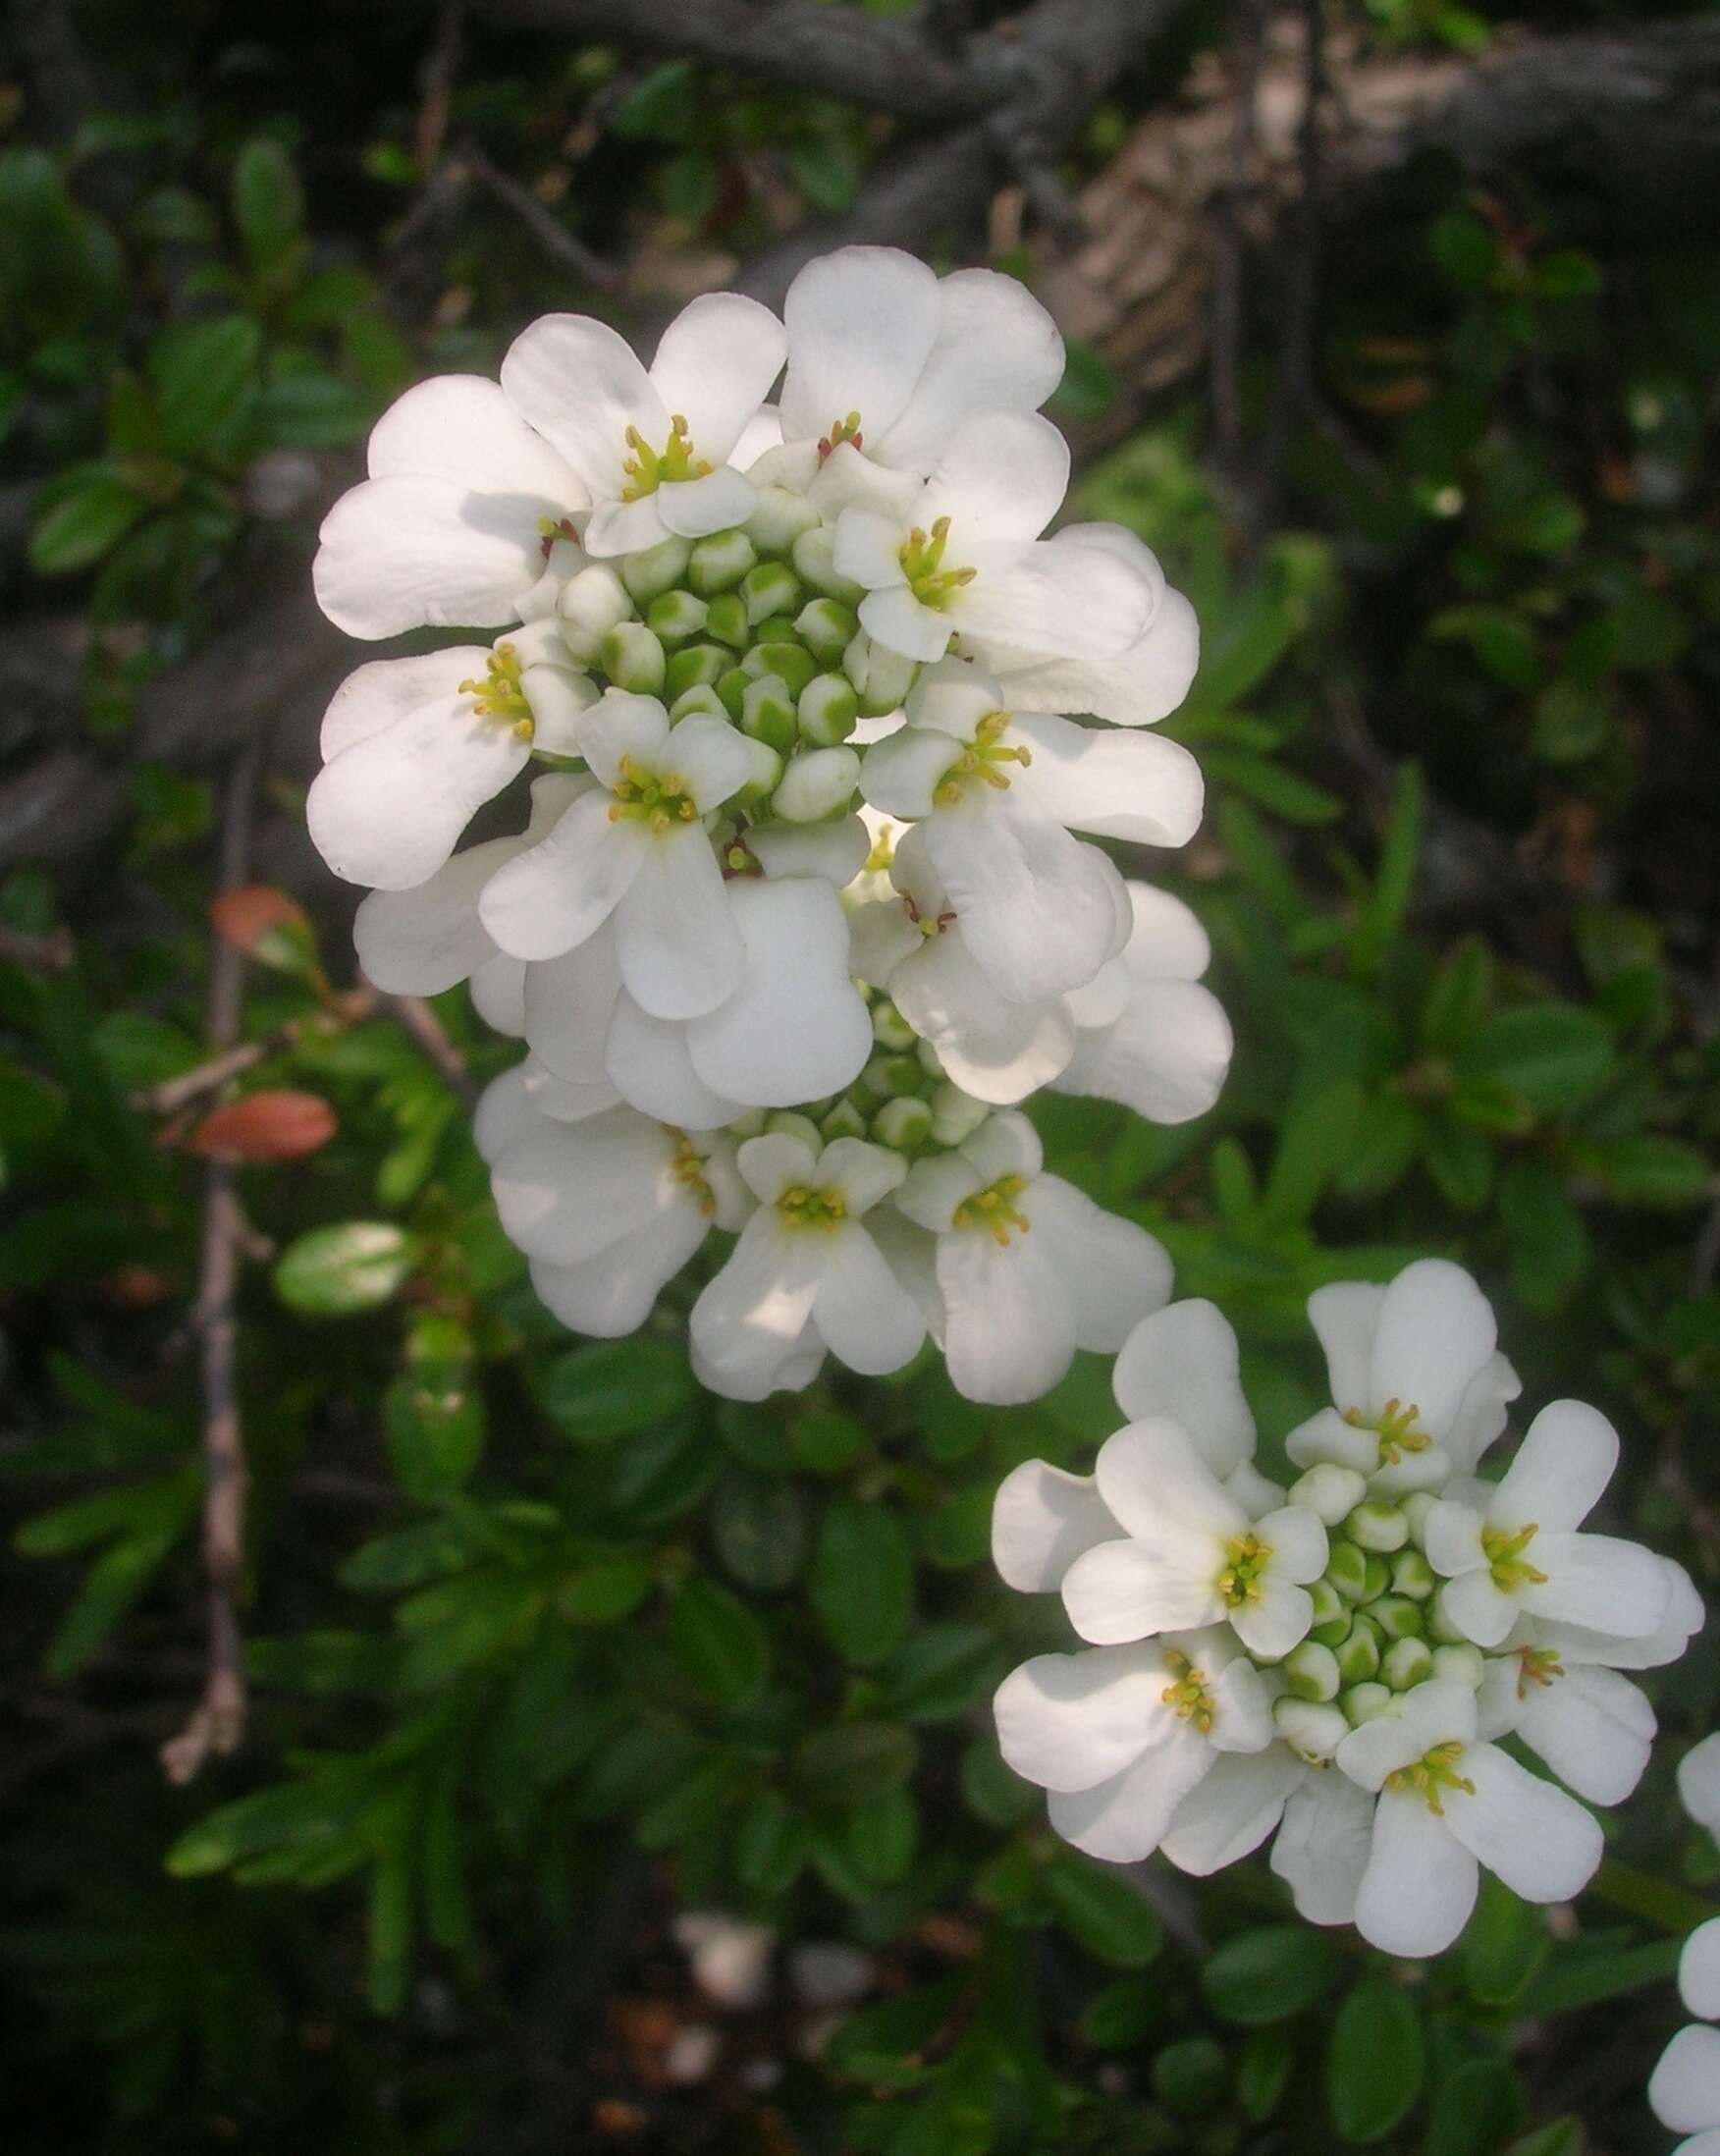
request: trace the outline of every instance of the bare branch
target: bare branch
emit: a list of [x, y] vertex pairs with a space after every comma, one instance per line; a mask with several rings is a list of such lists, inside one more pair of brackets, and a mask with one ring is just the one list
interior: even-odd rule
[[463, 1055], [448, 1035], [432, 1007], [420, 997], [382, 993], [380, 1000], [417, 1044], [454, 1092], [459, 1097], [469, 1110], [476, 1110], [482, 1091], [468, 1072]]

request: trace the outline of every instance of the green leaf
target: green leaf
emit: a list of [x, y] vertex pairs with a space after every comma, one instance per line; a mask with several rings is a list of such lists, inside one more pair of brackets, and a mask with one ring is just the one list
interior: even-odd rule
[[1491, 1079], [1509, 1087], [1532, 1106], [1546, 1112], [1560, 1112], [1579, 1106], [1604, 1085], [1615, 1067], [1611, 1032], [1595, 1014], [1571, 1004], [1548, 1002], [1522, 1006], [1495, 1014], [1473, 1034], [1460, 1054], [1458, 1067], [1462, 1073]]
[[562, 1584], [556, 1591], [556, 1609], [569, 1623], [598, 1625], [618, 1622], [631, 1614], [650, 1592], [655, 1580], [650, 1561], [640, 1555], [618, 1554], [592, 1563]]
[[791, 1758], [795, 1784], [808, 1803], [821, 1807], [845, 1808], [906, 1783], [918, 1759], [918, 1746], [911, 1732], [899, 1725], [874, 1721], [855, 1721], [814, 1732], [800, 1743]]
[[1303, 1226], [1351, 1147], [1364, 1107], [1363, 1090], [1354, 1080], [1346, 1079], [1316, 1094], [1306, 1094], [1289, 1107], [1280, 1126], [1277, 1147], [1259, 1208], [1262, 1223], [1279, 1229]]
[[1369, 976], [1377, 970], [1400, 934], [1407, 911], [1420, 853], [1424, 803], [1424, 787], [1420, 767], [1410, 762], [1400, 767], [1394, 788], [1373, 889], [1361, 913], [1352, 945], [1358, 969]]
[[1422, 2156], [1495, 2156], [1524, 2117], [1524, 2099], [1519, 2077], [1508, 2060], [1494, 2056], [1466, 2059], [1435, 2077], [1430, 2093], [1429, 2120]]
[[1342, 800], [1282, 765], [1243, 750], [1209, 750], [1203, 758], [1209, 782], [1246, 795], [1286, 822], [1309, 826], [1330, 823], [1342, 813]]
[[1545, 1971], [1516, 2003], [1520, 2019], [1527, 2019], [1584, 2008], [1666, 1981], [1675, 1973], [1683, 1940], [1670, 1938], [1632, 1948], [1595, 1951], [1567, 1950], [1555, 1957]]
[[1288, 2018], [1319, 2000], [1339, 1975], [1340, 1960], [1327, 1936], [1301, 1923], [1257, 1927], [1225, 1941], [1207, 1958], [1200, 1970], [1201, 1989], [1209, 2006], [1221, 2019], [1245, 2026], [1263, 2025]]
[[806, 1500], [799, 1486], [787, 1477], [732, 1473], [722, 1479], [713, 1495], [709, 1521], [713, 1541], [725, 1569], [741, 1584], [761, 1592], [781, 1590], [797, 1577], [805, 1561], [809, 1536]]
[[233, 178], [233, 213], [253, 268], [267, 268], [285, 253], [301, 233], [304, 210], [303, 192], [293, 158], [283, 145], [269, 136], [254, 136], [242, 147], [235, 163]]
[[1434, 641], [1460, 641], [1467, 644], [1483, 670], [1504, 686], [1524, 693], [1536, 687], [1541, 675], [1539, 648], [1532, 629], [1523, 617], [1502, 606], [1473, 605], [1445, 609], [1428, 621], [1425, 633]]
[[1513, 1161], [1500, 1184], [1498, 1203], [1509, 1245], [1513, 1285], [1520, 1298], [1532, 1310], [1543, 1313], [1557, 1309], [1587, 1270], [1591, 1254], [1590, 1233], [1559, 1175], [1542, 1160], [1527, 1157]]
[[424, 1255], [421, 1240], [395, 1223], [384, 1221], [349, 1221], [312, 1230], [293, 1241], [278, 1261], [272, 1273], [276, 1292], [289, 1307], [304, 1315], [318, 1317], [346, 1316], [377, 1308], [393, 1298]]
[[243, 316], [232, 315], [207, 321], [171, 325], [157, 334], [147, 356], [148, 374], [155, 393], [164, 443], [174, 453], [193, 460], [218, 462], [238, 452], [240, 434], [260, 394], [261, 333], [256, 323]]
[[1511, 2143], [1503, 2156], [1584, 2156], [1586, 2140], [1582, 2122], [1574, 2117], [1566, 2117], [1534, 2130]]
[[677, 1659], [700, 1689], [726, 1705], [738, 1705], [756, 1697], [767, 1679], [770, 1661], [770, 1642], [756, 1616], [730, 1591], [713, 1582], [696, 1578], [687, 1581], [671, 1599], [669, 1615], [670, 1635]]
[[914, 1573], [912, 1551], [898, 1523], [884, 1507], [839, 1496], [830, 1504], [822, 1524], [809, 1580], [811, 1598], [827, 1636], [845, 1660], [860, 1668], [886, 1660], [904, 1641], [913, 1616]]
[[564, 1434], [581, 1444], [601, 1443], [669, 1420], [691, 1406], [698, 1395], [684, 1351], [668, 1341], [636, 1336], [576, 1347], [556, 1358], [544, 1371], [538, 1384], [539, 1405]]
[[1701, 1203], [1713, 1193], [1715, 1171], [1702, 1152], [1680, 1140], [1647, 1132], [1584, 1144], [1575, 1150], [1578, 1163], [1604, 1185], [1610, 1195], [1624, 1204], [1677, 1210]]
[[876, 2087], [903, 2087], [922, 2081], [930, 2071], [923, 2056], [957, 2006], [966, 1979], [958, 1974], [921, 1985], [851, 2016], [833, 2032], [825, 2055], [833, 2072]]
[[1346, 1996], [1334, 2021], [1326, 2057], [1326, 2088], [1333, 2118], [1344, 2139], [1364, 2145], [1382, 2139], [1407, 2116], [1420, 2094], [1425, 2066], [1423, 2031], [1415, 2003], [1402, 1987], [1381, 1974], [1363, 1977]]
[[1447, 1203], [1459, 1211], [1477, 1211], [1485, 1203], [1493, 1184], [1494, 1153], [1482, 1133], [1446, 1115], [1428, 1117], [1424, 1134], [1423, 1159], [1428, 1173]]
[[100, 560], [133, 527], [148, 506], [145, 498], [103, 463], [72, 466], [47, 483], [35, 497], [28, 547], [29, 566], [40, 575], [74, 574]]
[[1147, 1967], [1160, 1954], [1164, 1943], [1163, 1927], [1155, 1910], [1125, 1873], [1095, 1862], [1075, 1851], [1058, 1848], [1043, 1873], [1046, 1896], [1066, 1932], [1097, 1959], [1112, 1967], [1132, 1969]]
[[1424, 1048], [1445, 1053], [1455, 1051], [1481, 1020], [1492, 998], [1494, 965], [1490, 950], [1479, 937], [1472, 934], [1461, 940], [1446, 955], [1429, 986], [1420, 1013], [1420, 1035]]
[[1278, 2106], [1296, 2065], [1296, 2047], [1291, 2032], [1279, 2026], [1256, 2027], [1240, 2050], [1236, 2074], [1237, 2099], [1246, 2117], [1254, 2124], [1263, 2123]]
[[1465, 1982], [1473, 1998], [1487, 2006], [1507, 2006], [1525, 1990], [1545, 1958], [1548, 1937], [1539, 1912], [1522, 1901], [1490, 1873], [1484, 1873], [1477, 1908], [1462, 1940], [1462, 1961]]
[[735, 1861], [741, 1881], [762, 1893], [780, 1894], [790, 1887], [804, 1865], [808, 1852], [808, 1827], [776, 1792], [767, 1792], [744, 1812], [736, 1833]]

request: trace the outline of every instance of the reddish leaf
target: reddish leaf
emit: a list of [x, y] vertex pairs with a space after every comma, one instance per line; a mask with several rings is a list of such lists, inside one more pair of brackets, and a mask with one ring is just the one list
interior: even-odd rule
[[188, 1141], [188, 1149], [206, 1158], [253, 1163], [289, 1161], [310, 1154], [326, 1143], [338, 1129], [335, 1111], [320, 1098], [298, 1090], [262, 1090], [215, 1109], [197, 1125]]
[[248, 953], [267, 931], [286, 927], [300, 928], [308, 924], [303, 910], [288, 894], [274, 887], [257, 884], [223, 891], [211, 901], [209, 913], [212, 926], [223, 938]]

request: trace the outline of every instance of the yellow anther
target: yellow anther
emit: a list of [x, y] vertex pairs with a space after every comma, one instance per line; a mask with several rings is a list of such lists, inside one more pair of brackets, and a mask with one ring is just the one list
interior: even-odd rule
[[663, 483], [680, 483], [709, 474], [713, 467], [709, 461], [695, 456], [686, 419], [678, 414], [672, 416], [670, 434], [661, 452], [653, 451], [635, 425], [627, 426], [623, 440], [633, 454], [622, 461], [627, 483], [621, 490], [622, 501], [634, 501], [652, 493]]
[[1480, 1535], [1481, 1545], [1494, 1583], [1502, 1591], [1509, 1592], [1525, 1585], [1546, 1585], [1548, 1576], [1526, 1559], [1522, 1554], [1538, 1532], [1538, 1523], [1530, 1523], [1514, 1534], [1502, 1528], [1483, 1528]]
[[1526, 1648], [1519, 1650], [1520, 1670], [1517, 1691], [1520, 1699], [1527, 1698], [1530, 1685], [1549, 1687], [1564, 1674], [1559, 1650], [1551, 1648]]
[[948, 538], [950, 518], [943, 516], [936, 519], [929, 534], [916, 526], [898, 551], [898, 560], [908, 584], [918, 602], [936, 611], [943, 611], [955, 591], [973, 580], [977, 572], [971, 567], [942, 567]]
[[1376, 1419], [1370, 1420], [1361, 1409], [1352, 1408], [1344, 1412], [1343, 1420], [1353, 1428], [1371, 1430], [1378, 1435], [1381, 1463], [1397, 1465], [1403, 1452], [1417, 1453], [1427, 1449], [1432, 1441], [1429, 1435], [1419, 1428], [1420, 1410], [1417, 1404], [1404, 1406], [1394, 1397], [1387, 1401]]
[[694, 1192], [701, 1212], [707, 1218], [712, 1217], [717, 1210], [715, 1196], [705, 1172], [707, 1159], [697, 1151], [688, 1137], [674, 1125], [664, 1125], [665, 1130], [678, 1141], [670, 1164], [670, 1171], [673, 1180]]
[[785, 1225], [832, 1232], [847, 1218], [845, 1195], [838, 1188], [810, 1189], [794, 1186], [784, 1191], [776, 1203]]
[[858, 450], [862, 447], [861, 417], [858, 410], [851, 410], [844, 418], [834, 421], [827, 434], [818, 442], [818, 455], [821, 465], [842, 443], [849, 443]]
[[1228, 1606], [1233, 1608], [1261, 1600], [1263, 1590], [1262, 1578], [1272, 1555], [1271, 1547], [1263, 1543], [1253, 1533], [1230, 1538], [1226, 1548], [1226, 1564], [1217, 1581], [1219, 1592]]
[[958, 1205], [951, 1215], [952, 1226], [958, 1228], [983, 1228], [991, 1233], [999, 1246], [1007, 1246], [1011, 1230], [1024, 1234], [1031, 1225], [1030, 1219], [1016, 1208], [1013, 1202], [1026, 1189], [1026, 1178], [1009, 1173]]
[[475, 697], [474, 716], [504, 720], [515, 734], [528, 741], [535, 731], [532, 711], [521, 685], [521, 667], [515, 647], [511, 641], [498, 644], [489, 656], [485, 678], [468, 678], [458, 683], [459, 693]]
[[1421, 1759], [1387, 1775], [1384, 1785], [1395, 1792], [1413, 1794], [1422, 1798], [1431, 1812], [1443, 1816], [1442, 1792], [1459, 1792], [1475, 1795], [1475, 1783], [1456, 1772], [1464, 1748], [1460, 1741], [1452, 1741], [1431, 1748]]
[[1004, 741], [1003, 737], [1010, 724], [1010, 713], [1000, 710], [986, 715], [977, 725], [972, 741], [935, 788], [935, 803], [948, 807], [958, 802], [969, 785], [980, 782], [997, 790], [1007, 790], [1011, 779], [999, 767], [1011, 763], [1025, 770], [1033, 760], [1028, 746]]
[[1215, 1702], [1204, 1672], [1179, 1651], [1171, 1650], [1164, 1657], [1166, 1665], [1173, 1673], [1173, 1682], [1162, 1691], [1161, 1698], [1179, 1718], [1191, 1722], [1203, 1737], [1210, 1733], [1214, 1717]]

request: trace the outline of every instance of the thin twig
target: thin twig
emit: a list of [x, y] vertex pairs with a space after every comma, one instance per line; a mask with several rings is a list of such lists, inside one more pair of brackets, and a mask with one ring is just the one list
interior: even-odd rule
[[75, 950], [71, 933], [63, 928], [44, 934], [36, 934], [0, 924], [0, 959], [38, 972], [58, 972], [68, 970], [74, 962]]
[[303, 1044], [308, 1039], [331, 1036], [369, 1015], [376, 1007], [376, 994], [367, 984], [335, 998], [326, 1009], [286, 1021], [258, 1039], [242, 1042], [165, 1081], [132, 1094], [129, 1105], [140, 1113], [170, 1115], [272, 1056]]
[[383, 994], [380, 1001], [406, 1031], [468, 1108], [475, 1110], [482, 1091], [467, 1069], [463, 1055], [448, 1035], [436, 1013], [423, 998], [415, 996]]
[[518, 220], [541, 250], [554, 261], [591, 284], [606, 288], [617, 284], [621, 273], [572, 233], [529, 190], [494, 165], [482, 151], [468, 145], [460, 151], [458, 162], [471, 177], [499, 204]]
[[[160, 1757], [169, 1781], [183, 1785], [195, 1777], [211, 1754], [230, 1754], [242, 1742], [247, 1712], [238, 1602], [243, 1565], [246, 1472], [237, 1383], [236, 1289], [247, 1232], [236, 1192], [232, 1163], [212, 1159], [205, 1168], [202, 1253], [193, 1325], [201, 1346], [205, 1476], [202, 1549], [206, 1588], [207, 1655], [204, 1694], [184, 1729], [161, 1748]], [[223, 891], [241, 888], [246, 880], [252, 811], [265, 756], [260, 735], [241, 752], [232, 769], [223, 801], [219, 886]], [[242, 1015], [243, 953], [237, 944], [218, 938], [211, 961], [207, 1030], [212, 1046], [224, 1052], [237, 1043]]]
[[462, 52], [465, 9], [464, 0], [443, 0], [434, 35], [419, 74], [420, 103], [414, 135], [414, 157], [421, 173], [431, 172], [439, 161], [446, 135]]

